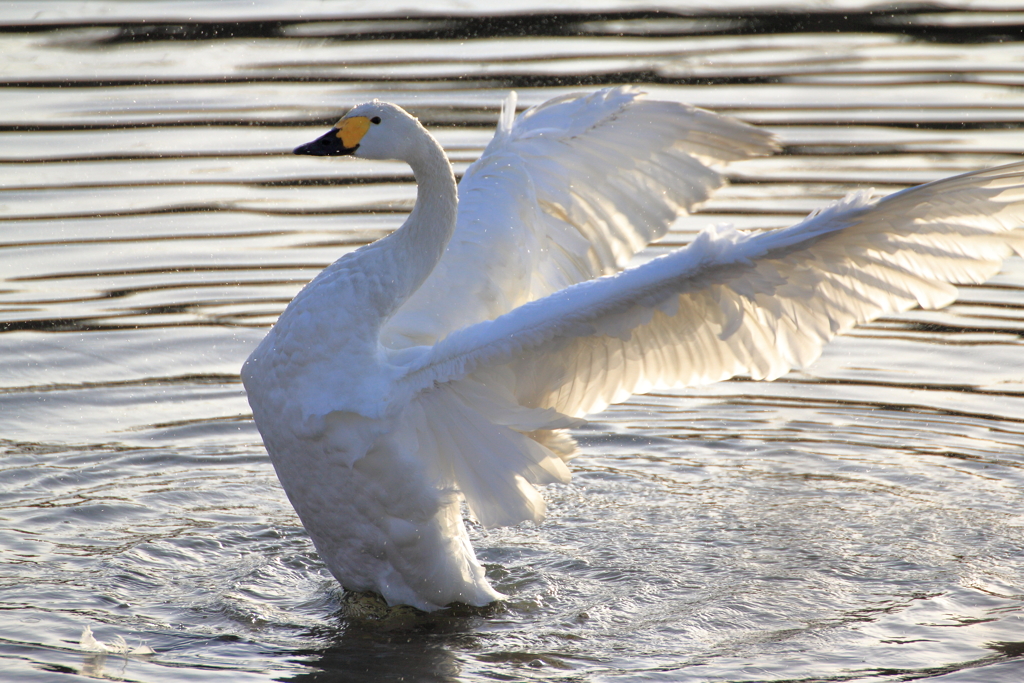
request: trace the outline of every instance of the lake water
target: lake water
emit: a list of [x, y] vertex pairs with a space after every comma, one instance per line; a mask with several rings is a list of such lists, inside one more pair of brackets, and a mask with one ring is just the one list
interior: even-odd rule
[[[527, 3], [518, 16], [486, 17], [488, 3], [450, 1], [390, 10], [373, 3], [0, 2], [0, 680], [61, 681], [77, 676], [132, 681], [879, 681], [1006, 682], [1024, 680], [1024, 265], [1016, 258], [988, 285], [962, 288], [959, 302], [947, 310], [886, 317], [834, 343], [815, 366], [768, 384], [738, 380], [700, 389], [634, 397], [576, 432], [585, 454], [573, 463], [574, 483], [546, 489], [550, 518], [542, 525], [471, 533], [491, 580], [510, 600], [481, 609], [457, 607], [429, 615], [381, 606], [343, 593], [323, 567], [276, 482], [237, 378], [240, 364], [301, 285], [338, 256], [399, 226], [415, 195], [410, 172], [401, 164], [319, 160], [289, 154], [358, 102], [378, 96], [409, 108], [438, 136], [460, 171], [479, 154], [491, 134], [502, 98], [514, 87], [526, 106], [562, 93], [629, 81], [656, 95], [716, 109], [778, 132], [785, 152], [729, 167], [732, 182], [696, 215], [680, 220], [663, 245], [679, 247], [710, 222], [757, 228], [782, 226], [855, 188], [893, 189], [1020, 158], [1024, 150], [1024, 13], [964, 1], [928, 11], [871, 13], [855, 0], [805, 3], [719, 2], [713, 15], [685, 14], [692, 3], [651, 3], [681, 13], [631, 12], [626, 2]], [[85, 626], [101, 641], [148, 646], [152, 654], [89, 654], [78, 645]]]

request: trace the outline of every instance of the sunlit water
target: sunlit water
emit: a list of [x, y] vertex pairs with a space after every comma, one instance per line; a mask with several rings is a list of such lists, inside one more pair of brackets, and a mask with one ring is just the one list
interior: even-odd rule
[[[241, 362], [297, 289], [334, 258], [399, 226], [415, 195], [410, 172], [400, 164], [314, 160], [289, 155], [352, 104], [377, 96], [408, 106], [437, 134], [461, 172], [486, 144], [504, 93], [515, 87], [526, 105], [582, 87], [637, 81], [655, 94], [725, 111], [778, 132], [787, 153], [730, 167], [733, 184], [664, 240], [677, 247], [708, 223], [730, 222], [744, 229], [781, 226], [853, 189], [872, 186], [881, 192], [1019, 158], [1024, 149], [1022, 14], [992, 12], [858, 13], [856, 2], [831, 3], [846, 14], [775, 15], [752, 1], [721, 17], [572, 13], [483, 20], [473, 3], [420, 8], [425, 18], [344, 14], [350, 5], [174, 3], [9, 3], [0, 14], [0, 102], [0, 679], [48, 681], [80, 676], [138, 681], [461, 681], [465, 680], [658, 681], [872, 680], [1017, 681], [1024, 677], [1024, 345], [1024, 263], [1015, 258], [986, 286], [965, 288], [953, 308], [886, 318], [837, 341], [814, 367], [769, 384], [738, 380], [695, 390], [635, 397], [576, 432], [583, 449], [571, 485], [548, 487], [549, 516], [544, 525], [471, 533], [492, 581], [510, 599], [483, 609], [393, 610], [342, 592], [319, 561], [277, 483], [250, 417], [237, 373]], [[86, 625], [100, 641], [149, 646], [153, 654], [88, 653], [78, 643]]]

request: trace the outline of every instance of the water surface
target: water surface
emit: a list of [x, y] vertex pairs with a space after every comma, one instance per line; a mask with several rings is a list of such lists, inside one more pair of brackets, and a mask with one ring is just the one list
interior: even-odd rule
[[[722, 15], [638, 13], [610, 0], [602, 4], [524, 6], [521, 16], [487, 17], [480, 3], [423, 3], [402, 12], [340, 3], [7, 3], [0, 14], [0, 504], [0, 678], [47, 681], [86, 677], [139, 681], [411, 681], [545, 680], [560, 681], [1017, 681], [1024, 675], [1024, 507], [1024, 263], [1014, 258], [990, 284], [965, 288], [949, 310], [888, 316], [836, 342], [814, 366], [771, 383], [736, 380], [709, 387], [634, 397], [576, 432], [585, 454], [573, 463], [573, 484], [548, 487], [549, 519], [542, 525], [471, 533], [491, 579], [510, 600], [481, 609], [458, 607], [432, 614], [393, 610], [344, 594], [322, 566], [277, 483], [244, 399], [237, 368], [297, 290], [331, 260], [400, 226], [415, 197], [411, 174], [402, 164], [316, 160], [289, 154], [353, 104], [378, 96], [410, 108], [439, 137], [460, 172], [482, 152], [508, 89], [519, 91], [521, 106], [604, 84], [638, 83], [654, 95], [717, 109], [778, 132], [785, 153], [730, 166], [731, 184], [694, 216], [682, 218], [655, 253], [684, 244], [710, 222], [746, 228], [780, 227], [856, 188], [884, 191], [1017, 159], [1024, 153], [1021, 14], [975, 9], [870, 13], [858, 2], [789, 4], [781, 15], [768, 3], [719, 3]], [[101, 641], [149, 646], [153, 654], [89, 654], [78, 646], [86, 625]]]

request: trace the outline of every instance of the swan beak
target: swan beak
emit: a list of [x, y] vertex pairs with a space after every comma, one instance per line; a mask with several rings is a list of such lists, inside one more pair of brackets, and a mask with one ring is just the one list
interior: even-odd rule
[[360, 141], [370, 127], [370, 119], [360, 116], [343, 119], [324, 135], [317, 139], [294, 149], [294, 155], [330, 156], [351, 155], [358, 149]]

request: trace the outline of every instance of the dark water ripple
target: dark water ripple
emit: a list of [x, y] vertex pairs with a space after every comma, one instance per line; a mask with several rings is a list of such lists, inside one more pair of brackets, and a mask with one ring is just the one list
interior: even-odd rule
[[[480, 3], [430, 2], [411, 17], [332, 4], [273, 1], [246, 5], [217, 3], [9, 3], [0, 18], [0, 456], [0, 679], [51, 681], [79, 676], [148, 681], [215, 680], [888, 681], [1007, 682], [1024, 677], [1024, 517], [1020, 509], [1024, 482], [1024, 264], [1017, 258], [987, 285], [962, 288], [960, 302], [941, 312], [915, 311], [877, 321], [836, 342], [815, 366], [773, 383], [743, 381], [639, 397], [605, 412], [576, 434], [584, 447], [571, 485], [548, 487], [549, 518], [542, 526], [471, 532], [491, 578], [510, 600], [482, 609], [457, 607], [428, 616], [341, 592], [315, 556], [266, 460], [237, 376], [239, 365], [298, 288], [339, 255], [397, 228], [415, 197], [409, 169], [395, 163], [312, 163], [289, 153], [354, 103], [380, 96], [410, 108], [437, 134], [460, 172], [482, 151], [508, 88], [526, 105], [581, 88], [633, 81], [654, 94], [724, 111], [779, 133], [785, 153], [731, 166], [731, 184], [694, 216], [681, 219], [659, 249], [684, 245], [707, 223], [728, 222], [745, 229], [780, 227], [856, 188], [886, 191], [1014, 159], [1024, 152], [1020, 12], [958, 9], [871, 11], [853, 0], [816, 5], [727, 2], [715, 16], [677, 4], [642, 12], [615, 2], [522, 5], [520, 15], [490, 16]], [[84, 654], [77, 644], [85, 625], [102, 641], [152, 648], [153, 654]]]

